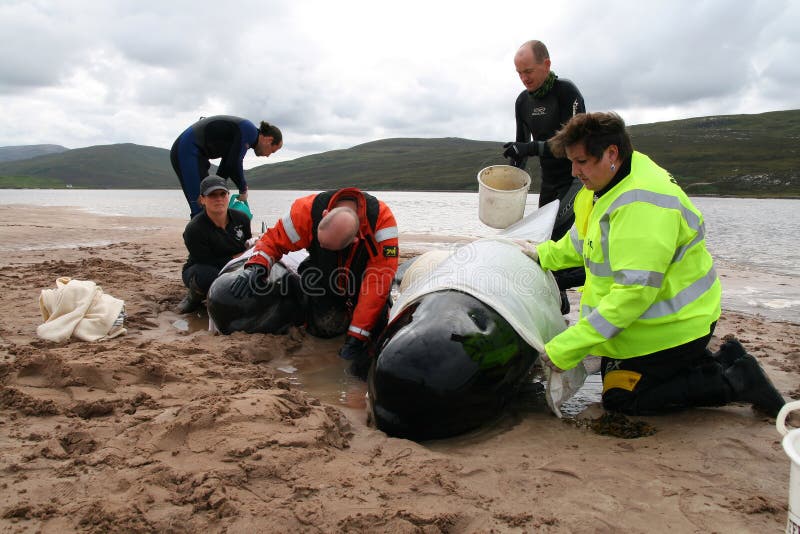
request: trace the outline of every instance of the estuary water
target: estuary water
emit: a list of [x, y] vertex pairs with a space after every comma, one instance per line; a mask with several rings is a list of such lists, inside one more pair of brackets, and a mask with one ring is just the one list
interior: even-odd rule
[[[693, 201], [705, 217], [707, 242], [722, 275], [725, 308], [752, 314], [760, 314], [772, 319], [800, 322], [800, 246], [795, 232], [800, 228], [800, 200], [693, 197]], [[181, 190], [85, 190], [71, 189], [37, 190], [0, 190], [0, 204], [21, 204], [45, 206], [73, 206], [100, 214], [142, 217], [160, 217], [188, 219], [188, 208]], [[499, 231], [483, 225], [478, 218], [478, 194], [446, 192], [382, 192], [373, 193], [390, 206], [397, 220], [402, 234], [424, 234], [469, 237], [483, 237], [493, 235]], [[269, 226], [286, 213], [293, 199], [316, 191], [287, 191], [255, 190], [250, 192], [249, 204], [254, 214], [254, 230], [259, 230], [262, 221]], [[539, 195], [529, 194], [525, 213], [530, 215], [536, 208]]]

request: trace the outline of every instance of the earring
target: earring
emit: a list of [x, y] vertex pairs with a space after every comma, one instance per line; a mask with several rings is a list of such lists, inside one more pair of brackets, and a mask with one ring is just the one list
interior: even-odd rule
[[615, 164], [612, 163], [610, 167], [611, 171], [615, 171], [616, 169], [616, 168]]

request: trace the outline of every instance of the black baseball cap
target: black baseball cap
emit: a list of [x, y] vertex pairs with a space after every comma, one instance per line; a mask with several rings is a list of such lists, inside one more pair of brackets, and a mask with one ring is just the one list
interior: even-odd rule
[[227, 180], [219, 176], [215, 175], [210, 175], [203, 179], [200, 184], [200, 194], [203, 196], [207, 196], [212, 192], [218, 190], [223, 190], [228, 191]]

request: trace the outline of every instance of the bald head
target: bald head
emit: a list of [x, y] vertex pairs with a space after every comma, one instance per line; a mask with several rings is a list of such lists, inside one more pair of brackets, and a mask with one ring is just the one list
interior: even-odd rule
[[541, 63], [547, 59], [550, 59], [548, 50], [544, 43], [538, 40], [530, 40], [522, 44], [519, 48], [515, 56], [516, 57], [531, 57], [535, 63]]
[[514, 57], [514, 61], [517, 72], [521, 80], [527, 91], [533, 92], [543, 85], [549, 74], [551, 64], [546, 46], [540, 41], [529, 41], [520, 46]]
[[337, 207], [330, 210], [321, 220], [317, 230], [317, 235], [320, 246], [325, 249], [332, 250], [340, 250], [345, 248], [352, 243], [356, 236], [360, 225], [358, 215], [354, 210], [348, 207]]

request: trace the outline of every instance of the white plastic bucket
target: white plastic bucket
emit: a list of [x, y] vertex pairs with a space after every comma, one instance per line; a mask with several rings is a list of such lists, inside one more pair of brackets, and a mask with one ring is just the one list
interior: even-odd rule
[[523, 218], [528, 191], [531, 181], [530, 175], [525, 171], [516, 167], [505, 165], [496, 165], [482, 169], [477, 176], [479, 187], [479, 218], [481, 222], [493, 228], [504, 229]]
[[785, 420], [789, 413], [800, 408], [800, 401], [792, 401], [784, 405], [779, 412], [776, 419], [776, 428], [783, 437], [782, 444], [785, 452], [791, 461], [789, 489], [789, 506], [786, 530], [786, 534], [800, 534], [800, 428], [788, 430], [785, 424]]

